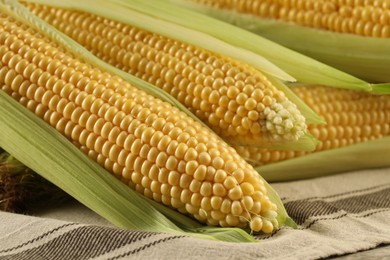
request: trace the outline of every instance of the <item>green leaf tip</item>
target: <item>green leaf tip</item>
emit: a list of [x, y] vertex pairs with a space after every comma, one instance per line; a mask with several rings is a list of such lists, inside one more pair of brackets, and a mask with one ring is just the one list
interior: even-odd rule
[[372, 87], [373, 90], [372, 91], [373, 94], [382, 95], [389, 95], [390, 93], [390, 83], [382, 83], [378, 84], [373, 84]]

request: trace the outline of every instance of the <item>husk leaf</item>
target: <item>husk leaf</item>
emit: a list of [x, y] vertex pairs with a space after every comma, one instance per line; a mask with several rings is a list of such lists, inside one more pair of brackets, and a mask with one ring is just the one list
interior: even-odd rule
[[378, 168], [390, 166], [390, 137], [384, 137], [378, 139], [369, 141], [340, 148], [317, 152], [299, 157], [275, 163], [257, 167], [255, 168], [268, 182], [285, 181], [318, 177], [338, 173], [350, 171], [374, 168]]

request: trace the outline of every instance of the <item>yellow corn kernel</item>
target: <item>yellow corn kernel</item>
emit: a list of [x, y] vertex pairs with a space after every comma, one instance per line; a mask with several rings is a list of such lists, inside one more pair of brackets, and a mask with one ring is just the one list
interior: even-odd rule
[[[0, 13], [0, 89], [13, 97], [60, 132], [95, 161], [132, 188], [150, 198], [195, 217], [205, 223], [244, 227], [249, 225], [255, 231], [272, 232], [274, 229], [268, 225], [264, 228], [257, 224], [253, 224], [251, 219], [262, 218], [271, 214], [275, 206], [264, 192], [266, 188], [253, 168], [238, 156], [236, 152], [214, 134], [173, 106], [145, 93], [118, 77], [85, 63], [50, 39], [24, 24], [5, 14]], [[270, 205], [269, 211], [251, 213], [250, 218], [237, 213], [246, 212], [245, 205], [251, 206], [249, 196], [254, 202]], [[247, 179], [251, 176], [258, 176], [250, 183], [254, 187], [245, 187], [246, 192], [253, 189], [256, 193], [245, 196], [231, 170], [238, 171], [241, 179]], [[229, 211], [226, 207], [234, 204], [236, 216], [226, 215]], [[191, 147], [195, 140], [200, 151]], [[153, 128], [157, 121], [161, 129]], [[255, 197], [260, 192], [265, 195]]]

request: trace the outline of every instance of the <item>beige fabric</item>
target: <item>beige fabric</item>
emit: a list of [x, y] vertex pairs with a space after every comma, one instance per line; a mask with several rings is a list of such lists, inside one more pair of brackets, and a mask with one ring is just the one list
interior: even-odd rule
[[0, 259], [11, 259], [69, 259], [190, 259], [257, 259], [261, 258], [274, 259], [316, 259], [366, 250], [390, 243], [390, 168], [385, 169], [369, 170], [300, 181], [274, 184], [274, 186], [281, 196], [289, 213], [299, 224], [298, 229], [284, 228], [270, 236], [259, 236], [259, 243], [232, 243], [209, 241], [177, 235], [127, 231], [114, 228], [109, 223], [79, 204], [69, 204], [63, 207], [36, 212], [37, 217], [33, 217], [0, 212]]

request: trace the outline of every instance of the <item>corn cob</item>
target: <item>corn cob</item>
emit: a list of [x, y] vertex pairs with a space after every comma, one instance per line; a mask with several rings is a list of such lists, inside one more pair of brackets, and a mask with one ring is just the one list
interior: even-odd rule
[[311, 0], [295, 1], [259, 0], [241, 0], [237, 1], [225, 0], [191, 0], [198, 3], [222, 9], [231, 10], [241, 13], [249, 14], [268, 19], [280, 20], [286, 22], [290, 22], [305, 26], [336, 32], [349, 33], [363, 36], [389, 38], [390, 36], [390, 2], [374, 0], [370, 1], [315, 1]]
[[32, 12], [72, 38], [84, 46], [98, 57], [122, 70], [145, 80], [168, 92], [223, 138], [228, 142], [248, 145], [280, 143], [287, 141], [295, 141], [302, 137], [306, 131], [305, 119], [294, 104], [288, 100], [283, 92], [275, 88], [267, 78], [260, 72], [251, 67], [209, 51], [159, 35], [88, 13], [33, 4], [25, 4]]
[[90, 157], [132, 188], [150, 198], [185, 213], [188, 213], [200, 221], [212, 225], [249, 227], [254, 231], [271, 232], [279, 226], [276, 217], [276, 206], [267, 196], [267, 190], [259, 176], [234, 150], [216, 136], [173, 106], [155, 98], [136, 88], [120, 78], [83, 62], [54, 42], [27, 25], [5, 13], [1, 13], [0, 28], [0, 79], [1, 89], [44, 120], [68, 138]]
[[[316, 112], [325, 118], [327, 125], [308, 125], [309, 132], [321, 142], [316, 148], [315, 152], [317, 152], [339, 148], [380, 138], [386, 136], [390, 136], [390, 95], [375, 96], [366, 92], [337, 89], [321, 86], [296, 86], [291, 89], [301, 98]], [[309, 154], [309, 152], [299, 151], [287, 151], [260, 149], [253, 147], [234, 146], [241, 156], [254, 165], [258, 166], [294, 158]]]

